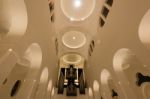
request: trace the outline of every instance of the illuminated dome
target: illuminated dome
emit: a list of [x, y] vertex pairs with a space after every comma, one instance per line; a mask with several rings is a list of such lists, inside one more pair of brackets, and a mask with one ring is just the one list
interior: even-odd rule
[[61, 8], [66, 17], [67, 17], [72, 21], [80, 21], [85, 19], [91, 15], [95, 7], [95, 0], [61, 0]]
[[76, 64], [81, 62], [82, 58], [80, 55], [76, 54], [68, 54], [63, 56], [63, 61], [66, 63], [72, 64]]
[[82, 32], [76, 31], [70, 31], [68, 32], [67, 32], [63, 35], [62, 40], [63, 43], [66, 47], [74, 49], [79, 48], [80, 48], [85, 45], [86, 41], [86, 37], [85, 36]]

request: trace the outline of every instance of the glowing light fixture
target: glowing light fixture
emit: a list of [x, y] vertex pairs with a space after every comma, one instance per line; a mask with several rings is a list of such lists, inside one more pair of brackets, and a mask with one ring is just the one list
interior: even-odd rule
[[82, 3], [81, 4], [81, 0], [74, 0], [73, 5], [74, 3], [74, 7], [78, 8], [81, 7]]
[[96, 2], [96, 0], [62, 0], [60, 1], [61, 5], [61, 9], [64, 14], [67, 18], [69, 18], [70, 21], [82, 21], [89, 17], [92, 13], [94, 10]]
[[68, 31], [70, 32], [66, 32], [62, 37], [62, 41], [65, 46], [69, 48], [74, 49], [80, 48], [84, 46], [86, 42], [86, 35], [85, 37], [84, 33], [77, 31]]

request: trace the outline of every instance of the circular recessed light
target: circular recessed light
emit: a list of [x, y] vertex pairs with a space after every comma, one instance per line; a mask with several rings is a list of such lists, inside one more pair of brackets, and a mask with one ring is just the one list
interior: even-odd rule
[[61, 8], [65, 16], [67, 17], [72, 21], [81, 21], [85, 19], [91, 15], [95, 7], [96, 0], [61, 0]]
[[85, 36], [82, 32], [76, 31], [71, 31], [67, 32], [63, 35], [62, 40], [63, 43], [66, 47], [74, 49], [79, 48], [85, 45], [86, 41], [86, 37]]
[[76, 54], [65, 54], [67, 55], [63, 56], [63, 61], [66, 63], [72, 64], [76, 64], [81, 62], [82, 58], [80, 55]]

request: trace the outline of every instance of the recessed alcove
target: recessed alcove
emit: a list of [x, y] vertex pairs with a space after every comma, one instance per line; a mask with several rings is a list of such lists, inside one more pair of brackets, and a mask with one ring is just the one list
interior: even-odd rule
[[98, 81], [96, 80], [94, 80], [93, 83], [93, 92], [95, 99], [99, 99], [101, 93], [100, 92], [100, 85]]
[[49, 80], [48, 84], [47, 91], [51, 91], [52, 89], [52, 84], [53, 86], [52, 80]]
[[102, 84], [108, 84], [108, 80], [110, 77], [111, 76], [108, 70], [107, 69], [103, 69], [100, 75], [101, 83]]
[[136, 56], [130, 49], [126, 48], [122, 48], [118, 50], [115, 54], [113, 60], [113, 66], [115, 71], [122, 71], [127, 69], [130, 68], [130, 62], [131, 64], [134, 60], [135, 62]]
[[118, 81], [114, 80], [113, 76], [107, 69], [103, 69], [101, 72], [100, 77], [101, 83], [102, 97], [108, 99], [115, 99], [119, 97], [118, 91], [120, 91], [117, 89], [120, 89], [116, 86], [117, 82]]
[[[137, 77], [140, 76], [144, 76], [138, 72], [147, 73], [144, 69], [144, 66], [143, 68], [142, 64], [138, 58], [134, 53], [133, 51], [127, 48], [122, 48], [118, 50], [117, 50], [114, 56], [113, 61], [113, 67], [116, 74], [116, 76], [119, 82], [119, 86], [121, 87], [122, 91], [125, 91], [126, 93], [125, 97], [131, 97], [135, 98], [139, 97], [142, 98], [141, 88], [139, 86], [141, 85], [141, 81], [143, 79]], [[140, 81], [140, 82], [138, 82], [138, 78]], [[135, 90], [137, 91], [134, 91]]]
[[89, 87], [88, 90], [88, 95], [89, 99], [93, 99], [94, 95], [93, 97], [93, 91], [91, 87]]
[[49, 99], [51, 97], [51, 93], [53, 85], [53, 82], [51, 78], [48, 82], [46, 95], [46, 99]]
[[35, 97], [37, 99], [42, 99], [40, 98], [44, 97], [44, 95], [47, 91], [47, 86], [48, 82], [49, 72], [47, 67], [44, 67], [42, 70], [40, 77], [39, 83], [36, 90]]
[[40, 69], [42, 61], [42, 51], [40, 45], [37, 43], [31, 43], [33, 44], [29, 45], [25, 52], [23, 57], [24, 59], [29, 61], [30, 63], [30, 68], [32, 69], [36, 69], [36, 70]]
[[55, 87], [53, 87], [51, 93], [51, 99], [53, 99], [55, 94]]
[[42, 71], [40, 79], [40, 83], [46, 83], [47, 82], [49, 73], [48, 72], [48, 68], [46, 66]]
[[150, 97], [150, 84], [149, 83], [145, 83], [147, 84], [144, 84], [142, 88], [142, 92], [144, 96], [145, 99], [149, 99]]
[[1, 54], [0, 61], [0, 86], [2, 84], [6, 84], [6, 83], [8, 79], [7, 76], [8, 78], [8, 76], [16, 65], [18, 60], [18, 56], [16, 52], [12, 49], [11, 48], [9, 49], [5, 52], [4, 52], [2, 56]]
[[142, 42], [144, 46], [150, 49], [150, 37], [149, 39], [150, 35], [150, 8], [144, 15], [141, 20], [140, 25], [139, 23], [139, 28], [138, 32], [140, 41]]
[[16, 36], [14, 37], [19, 36], [17, 37], [23, 36], [26, 31], [28, 19], [27, 14], [26, 4], [25, 4], [24, 0], [1, 0], [0, 3], [0, 16], [1, 14], [0, 19], [0, 36], [2, 36], [2, 37], [7, 35], [12, 36]]
[[96, 80], [94, 80], [93, 85], [93, 90], [97, 92], [99, 92], [100, 88], [99, 82]]

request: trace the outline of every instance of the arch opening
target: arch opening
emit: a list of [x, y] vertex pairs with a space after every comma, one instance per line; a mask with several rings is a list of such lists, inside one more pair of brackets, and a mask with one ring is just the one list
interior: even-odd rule
[[24, 0], [1, 0], [0, 3], [0, 9], [1, 7], [0, 13], [1, 17], [0, 15], [0, 35], [2, 36], [6, 35], [13, 36], [23, 36], [25, 32], [26, 31], [28, 18], [27, 17], [27, 11], [26, 6]]
[[30, 68], [35, 69], [39, 69], [41, 67], [42, 59], [42, 51], [40, 46], [38, 45], [40, 44], [34, 43], [30, 45], [25, 52], [23, 58], [23, 63], [26, 64], [25, 62], [30, 62]]
[[142, 42], [144, 46], [150, 49], [150, 27], [149, 29], [150, 25], [150, 8], [145, 14], [142, 19], [140, 23], [138, 33], [139, 31], [138, 35], [139, 33], [139, 38], [141, 42]]
[[40, 83], [46, 83], [47, 82], [49, 73], [48, 74], [48, 69], [49, 68], [45, 67], [42, 72], [40, 79]]
[[134, 60], [135, 62], [136, 56], [131, 50], [126, 48], [121, 48], [123, 49], [119, 49], [115, 54], [113, 60], [113, 67], [115, 71], [122, 71], [130, 68], [131, 65], [129, 64], [132, 63]]

